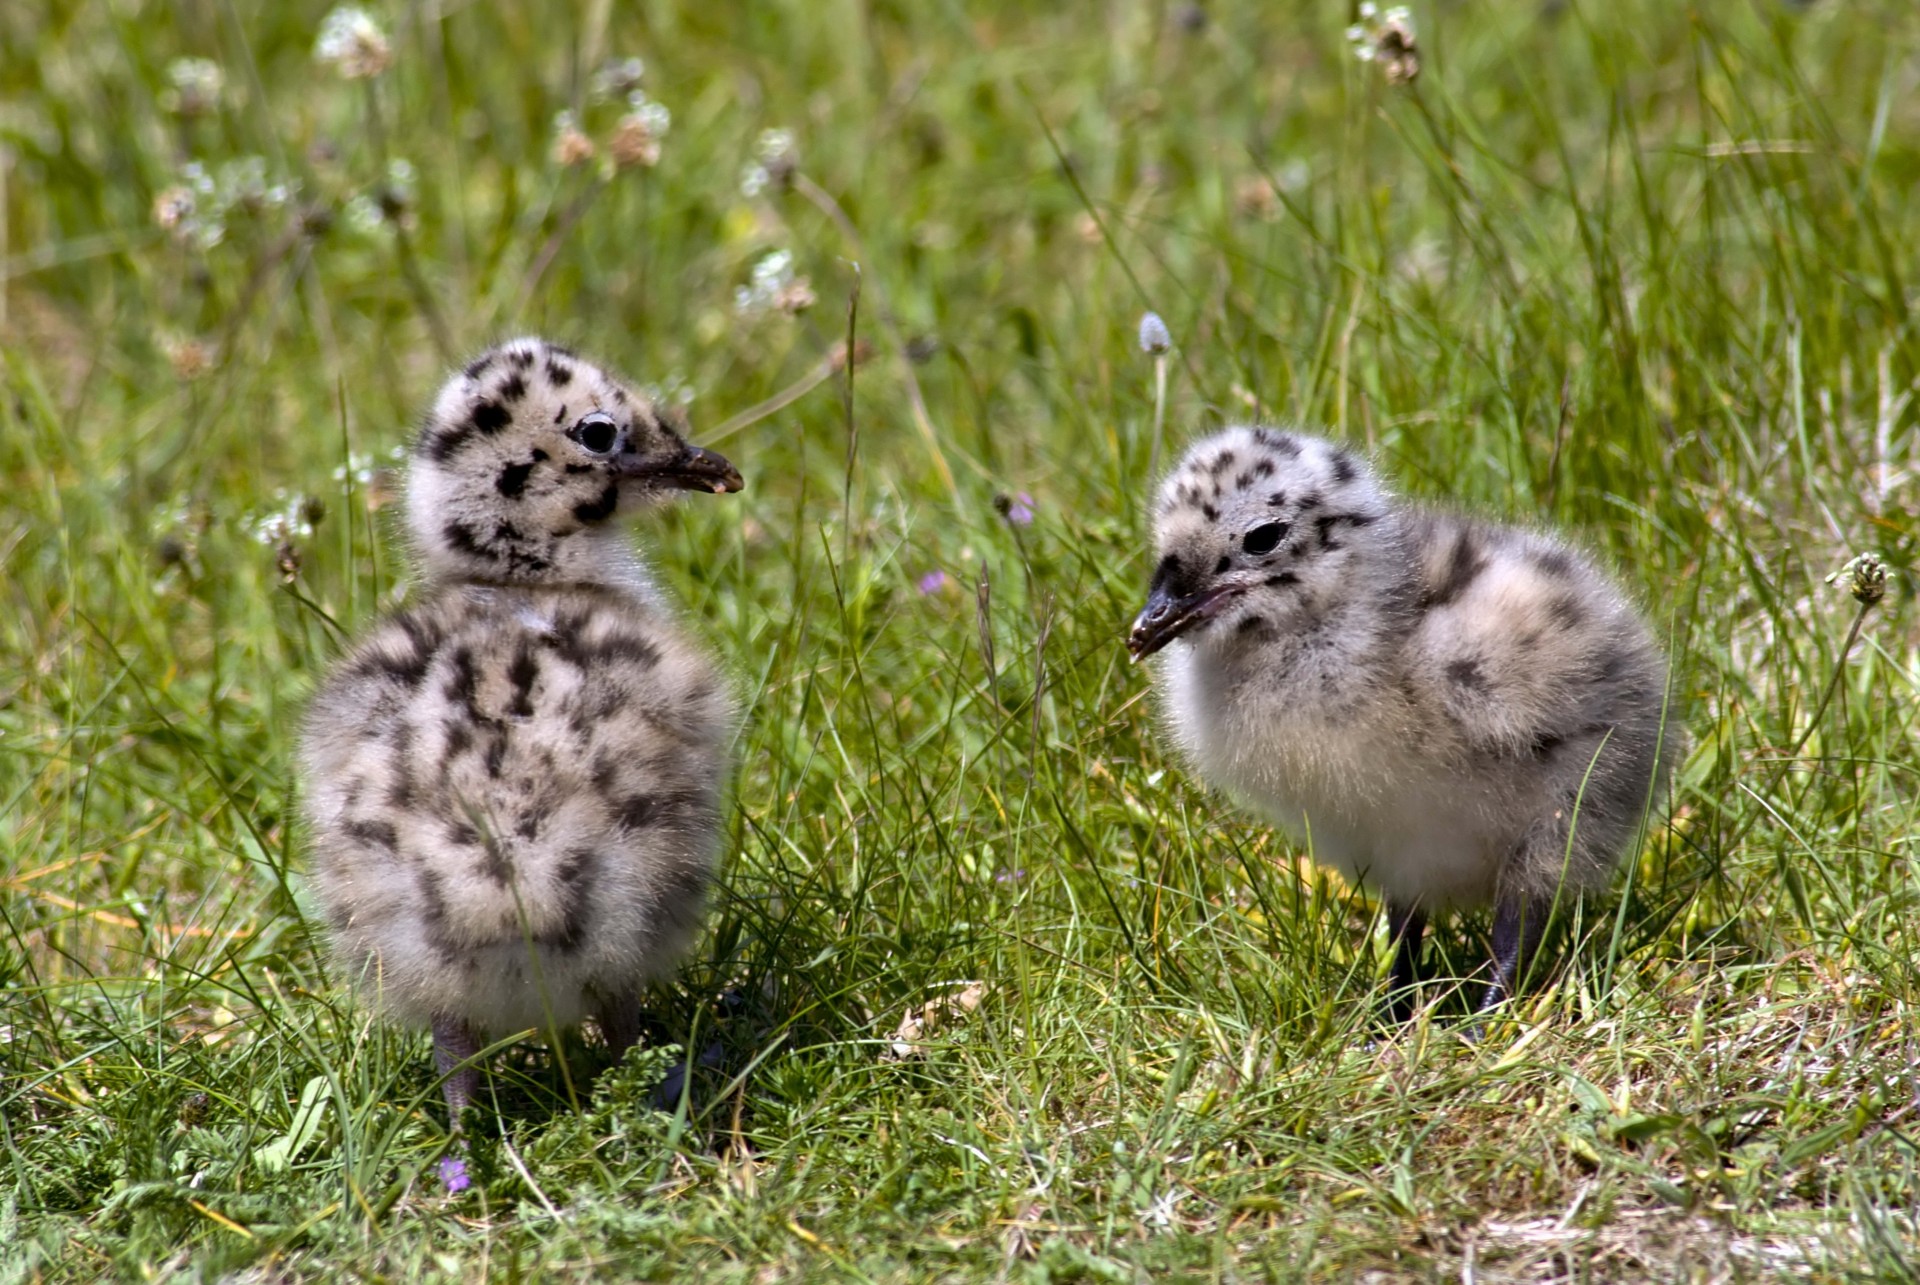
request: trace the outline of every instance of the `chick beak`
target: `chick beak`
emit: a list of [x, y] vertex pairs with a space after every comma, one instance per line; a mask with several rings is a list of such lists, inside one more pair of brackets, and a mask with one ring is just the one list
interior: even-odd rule
[[617, 463], [622, 476], [644, 479], [662, 487], [719, 493], [737, 492], [743, 488], [744, 482], [739, 472], [727, 459], [715, 452], [701, 447], [687, 446], [678, 454], [668, 458], [622, 457]]
[[1177, 596], [1161, 586], [1153, 589], [1144, 608], [1134, 621], [1127, 643], [1132, 660], [1136, 663], [1155, 653], [1183, 634], [1211, 620], [1228, 602], [1242, 591], [1241, 586], [1223, 585], [1189, 596]]

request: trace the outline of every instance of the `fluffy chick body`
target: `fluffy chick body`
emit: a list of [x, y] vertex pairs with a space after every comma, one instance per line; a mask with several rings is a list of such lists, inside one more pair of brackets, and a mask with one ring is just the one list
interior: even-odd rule
[[715, 663], [676, 625], [614, 520], [672, 489], [737, 490], [739, 475], [720, 457], [687, 445], [644, 399], [598, 368], [551, 344], [525, 338], [490, 351], [448, 382], [417, 440], [409, 479], [409, 520], [426, 585], [419, 603], [379, 622], [330, 672], [308, 710], [302, 747], [313, 878], [341, 967], [394, 1019], [432, 1027], [455, 1118], [475, 1086], [471, 1058], [481, 1039], [532, 1027], [550, 1031], [595, 1015], [618, 1050], [638, 1034], [638, 993], [679, 962], [695, 933], [722, 836], [721, 797], [738, 713]]
[[1514, 986], [1557, 898], [1605, 885], [1680, 752], [1680, 731], [1665, 718], [1665, 661], [1638, 612], [1584, 555], [1541, 533], [1395, 501], [1361, 459], [1322, 439], [1269, 429], [1233, 428], [1196, 444], [1161, 487], [1153, 514], [1158, 558], [1150, 599], [1129, 642], [1138, 657], [1175, 642], [1159, 666], [1164, 705], [1174, 736], [1201, 775], [1269, 815], [1322, 862], [1385, 896], [1397, 939], [1396, 983], [1414, 980], [1413, 958], [1429, 911], [1495, 904], [1494, 1002]]

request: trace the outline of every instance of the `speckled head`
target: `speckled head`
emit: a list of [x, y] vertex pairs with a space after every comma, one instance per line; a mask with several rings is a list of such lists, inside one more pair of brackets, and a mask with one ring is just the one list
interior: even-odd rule
[[1338, 593], [1356, 558], [1378, 545], [1364, 533], [1390, 515], [1388, 501], [1364, 460], [1324, 439], [1268, 428], [1235, 426], [1195, 443], [1162, 483], [1152, 511], [1156, 561], [1147, 604], [1134, 623], [1127, 646], [1137, 662], [1178, 638], [1206, 629], [1223, 634], [1250, 623], [1280, 624], [1309, 604]]
[[743, 486], [738, 470], [718, 454], [686, 443], [650, 401], [610, 374], [559, 345], [528, 336], [488, 349], [445, 383], [413, 447], [407, 519], [429, 576], [522, 583], [602, 581], [622, 578], [623, 545], [607, 543], [614, 521], [673, 491], [731, 492]]

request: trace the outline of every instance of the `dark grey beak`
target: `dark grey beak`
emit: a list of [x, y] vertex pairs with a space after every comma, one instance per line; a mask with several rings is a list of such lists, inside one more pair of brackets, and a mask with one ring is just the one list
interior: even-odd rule
[[665, 460], [621, 457], [617, 465], [622, 476], [644, 479], [662, 487], [719, 493], [737, 492], [743, 488], [744, 482], [737, 469], [720, 454], [704, 448], [688, 446], [679, 455]]
[[1144, 608], [1134, 621], [1127, 644], [1132, 660], [1136, 663], [1155, 653], [1183, 634], [1209, 621], [1233, 598], [1242, 591], [1239, 586], [1219, 586], [1201, 593], [1179, 598], [1162, 587], [1152, 591]]

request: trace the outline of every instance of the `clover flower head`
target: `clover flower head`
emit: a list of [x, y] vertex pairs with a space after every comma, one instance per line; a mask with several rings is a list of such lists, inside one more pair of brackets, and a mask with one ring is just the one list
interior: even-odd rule
[[595, 147], [591, 139], [579, 128], [574, 113], [570, 110], [562, 110], [556, 114], [554, 122], [554, 140], [552, 150], [552, 157], [555, 164], [563, 168], [574, 167], [592, 159], [595, 153]]
[[314, 51], [315, 61], [330, 66], [344, 79], [367, 79], [379, 76], [391, 63], [391, 48], [385, 33], [369, 12], [360, 5], [337, 5], [323, 20]]
[[770, 189], [781, 189], [790, 184], [799, 162], [793, 132], [784, 128], [769, 128], [761, 132], [756, 141], [754, 158], [743, 171], [740, 187], [743, 196], [753, 198]]
[[218, 63], [206, 58], [186, 57], [173, 60], [166, 69], [167, 88], [158, 96], [163, 110], [185, 117], [209, 115], [218, 109], [224, 88], [224, 72]]
[[1851, 596], [1865, 607], [1870, 607], [1881, 601], [1885, 594], [1888, 574], [1884, 561], [1876, 553], [1866, 552], [1857, 555], [1835, 572], [1824, 578], [1827, 584], [1845, 583]]
[[365, 486], [371, 483], [374, 477], [375, 468], [372, 456], [357, 452], [350, 452], [346, 463], [335, 467], [332, 478], [337, 482], [344, 483], [350, 478], [356, 486]]
[[256, 541], [264, 545], [275, 546], [290, 544], [293, 540], [311, 537], [318, 519], [324, 515], [324, 507], [311, 497], [289, 493], [285, 488], [277, 488], [274, 494], [275, 506], [254, 516], [249, 525]]
[[637, 90], [643, 79], [645, 68], [643, 60], [635, 55], [624, 58], [610, 59], [597, 70], [592, 77], [590, 94], [594, 101], [608, 101], [626, 96]]
[[735, 309], [743, 316], [777, 311], [793, 316], [813, 306], [817, 298], [807, 278], [795, 272], [793, 254], [784, 248], [767, 252], [754, 263], [749, 285], [737, 287], [735, 293]]
[[618, 121], [608, 144], [609, 154], [617, 168], [636, 166], [651, 167], [659, 162], [662, 152], [662, 140], [671, 128], [671, 113], [665, 105], [650, 99], [638, 89], [628, 95], [628, 111]]
[[1170, 351], [1172, 344], [1171, 335], [1164, 321], [1156, 312], [1148, 311], [1141, 316], [1138, 331], [1138, 342], [1143, 353], [1154, 356], [1160, 356]]
[[691, 405], [696, 397], [696, 391], [684, 372], [676, 369], [669, 372], [663, 379], [644, 385], [642, 391], [650, 402], [657, 406], [670, 406], [686, 407]]
[[1357, 60], [1363, 63], [1378, 63], [1387, 82], [1392, 85], [1408, 84], [1418, 76], [1421, 64], [1410, 9], [1405, 6], [1395, 6], [1381, 12], [1376, 4], [1369, 2], [1359, 5], [1359, 21], [1346, 28], [1345, 35]]

